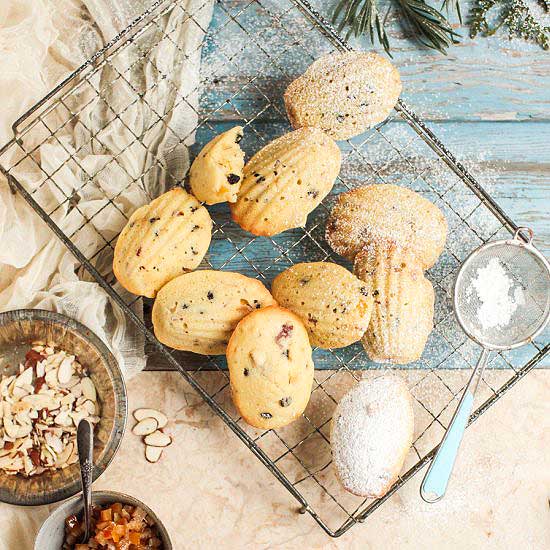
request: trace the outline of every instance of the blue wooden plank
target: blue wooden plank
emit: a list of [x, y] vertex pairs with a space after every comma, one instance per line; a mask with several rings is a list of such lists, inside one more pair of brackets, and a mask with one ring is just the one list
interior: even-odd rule
[[[395, 16], [389, 18], [389, 31], [395, 64], [399, 67], [404, 83], [403, 97], [425, 118], [431, 120], [468, 120], [483, 121], [512, 120], [516, 121], [549, 120], [548, 93], [550, 86], [550, 57], [537, 46], [521, 40], [510, 41], [501, 33], [489, 38], [478, 37], [475, 41], [468, 37], [468, 27], [455, 27], [462, 36], [461, 43], [451, 48], [448, 56], [424, 49], [407, 39], [401, 30]], [[207, 68], [230, 87], [261, 75], [262, 79], [271, 80], [273, 89], [282, 89], [287, 81], [304, 71], [312, 59], [331, 49], [317, 32], [312, 32], [310, 24], [298, 14], [289, 1], [263, 0], [260, 4], [245, 0], [231, 1], [233, 9], [226, 11], [217, 5], [211, 36], [207, 41], [204, 54]], [[322, 14], [330, 16], [336, 0], [317, 0], [313, 2]], [[374, 48], [363, 38], [351, 42], [357, 47], [370, 50]], [[261, 98], [251, 85], [248, 100], [261, 104]], [[463, 2], [463, 12], [467, 13], [470, 2]], [[390, 1], [381, 2], [383, 12]], [[385, 55], [378, 46], [377, 51]]]

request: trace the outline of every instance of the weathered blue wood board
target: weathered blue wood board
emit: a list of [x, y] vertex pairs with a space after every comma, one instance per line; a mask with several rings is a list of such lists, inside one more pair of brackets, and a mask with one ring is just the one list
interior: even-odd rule
[[[437, 53], [420, 51], [397, 32], [392, 32], [395, 59], [404, 80], [404, 99], [426, 119], [435, 132], [493, 195], [516, 222], [532, 226], [538, 234], [541, 247], [550, 253], [550, 225], [548, 218], [550, 151], [550, 122], [545, 122], [544, 82], [549, 85], [550, 70], [539, 79], [531, 78], [530, 67], [548, 63], [546, 55], [538, 47], [521, 45], [518, 55], [512, 55], [496, 40], [467, 41], [446, 58]], [[260, 5], [242, 0], [235, 0], [229, 10], [216, 7], [211, 31], [203, 52], [203, 76], [207, 81], [201, 101], [202, 111], [208, 118], [198, 132], [192, 156], [215, 135], [237, 124], [245, 125], [245, 138], [241, 144], [249, 156], [270, 140], [289, 130], [282, 102], [282, 94], [288, 82], [305, 70], [312, 60], [332, 48], [293, 10], [288, 12], [288, 2], [262, 1]], [[444, 361], [448, 368], [465, 368], [470, 366], [463, 356], [474, 359], [477, 349], [458, 333], [450, 317], [451, 307], [448, 288], [459, 259], [498, 230], [499, 224], [477, 206], [477, 200], [449, 169], [439, 163], [430, 148], [397, 116], [379, 129], [353, 140], [351, 144], [339, 143], [345, 156], [340, 180], [333, 190], [332, 196], [351, 186], [383, 181], [408, 185], [435, 201], [445, 210], [451, 227], [450, 249], [429, 273], [437, 292], [436, 320], [440, 325], [430, 338], [425, 357], [432, 367]], [[268, 285], [275, 275], [295, 261], [330, 259], [341, 262], [323, 242], [324, 220], [328, 209], [321, 207], [310, 216], [309, 235], [299, 228], [275, 237], [274, 242], [248, 234], [227, 220], [227, 205], [209, 208], [215, 220], [222, 223], [222, 231], [214, 235], [208, 259], [214, 268], [232, 270], [262, 278]], [[351, 367], [374, 368], [357, 344], [334, 353], [316, 350], [315, 357], [316, 368], [334, 368], [342, 361], [357, 357]], [[208, 362], [191, 354], [180, 354], [185, 365], [208, 368]], [[537, 351], [532, 345], [509, 355], [524, 362]], [[515, 80], [509, 74], [513, 67], [509, 59], [516, 59]], [[478, 233], [469, 231], [465, 222], [470, 222]], [[412, 368], [426, 366], [425, 362], [408, 365]], [[531, 101], [518, 101], [518, 96], [531, 97]], [[448, 204], [454, 205], [458, 215], [449, 210]], [[322, 6], [324, 12], [334, 1]], [[250, 36], [244, 29], [254, 30]], [[548, 340], [547, 333], [539, 341]]]

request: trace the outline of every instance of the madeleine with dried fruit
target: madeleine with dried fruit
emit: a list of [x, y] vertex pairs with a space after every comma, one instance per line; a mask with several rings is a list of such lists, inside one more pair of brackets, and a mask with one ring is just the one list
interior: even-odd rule
[[237, 202], [230, 205], [232, 217], [242, 228], [256, 235], [271, 236], [292, 228], [305, 226], [309, 213], [313, 211], [330, 191], [339, 172], [341, 161], [341, 153], [335, 142], [321, 131], [315, 128], [305, 128], [284, 135], [271, 142], [253, 156], [244, 168], [244, 176]]
[[114, 274], [122, 286], [134, 294], [153, 298], [163, 285], [179, 275], [197, 268], [208, 250], [211, 239], [212, 221], [208, 212], [194, 197], [181, 188], [174, 188], [134, 212], [120, 234], [115, 247], [113, 263]]
[[191, 166], [189, 176], [189, 183], [193, 194], [200, 201], [210, 205], [225, 202], [235, 203], [242, 182], [244, 162], [244, 153], [238, 145], [244, 135], [242, 126], [237, 126], [217, 136], [202, 149]]
[[227, 348], [227, 357], [233, 401], [243, 419], [252, 426], [263, 429], [279, 428], [292, 422], [302, 414], [308, 403], [312, 388], [314, 367], [311, 348], [306, 328], [297, 316], [288, 310], [277, 306], [271, 306], [253, 312], [240, 321], [232, 335]]
[[387, 118], [397, 101], [402, 88], [399, 72], [387, 59], [373, 52], [360, 52], [351, 51], [343, 53], [336, 52], [325, 55], [314, 62], [305, 72], [288, 86], [284, 95], [285, 105], [290, 122], [294, 128], [309, 127], [317, 127], [336, 140], [344, 140], [358, 135]]
[[365, 284], [342, 266], [329, 262], [298, 263], [277, 276], [272, 283], [272, 292], [279, 305], [288, 308], [300, 317], [308, 331], [312, 345], [324, 348], [339, 348], [352, 344], [361, 339], [370, 322], [373, 299]]
[[158, 294], [153, 307], [152, 320], [156, 337], [164, 344], [179, 350], [185, 350], [207, 355], [223, 354], [233, 330], [239, 321], [252, 311], [276, 303], [269, 292], [261, 282], [238, 273], [209, 270], [200, 270], [178, 277], [163, 287]]

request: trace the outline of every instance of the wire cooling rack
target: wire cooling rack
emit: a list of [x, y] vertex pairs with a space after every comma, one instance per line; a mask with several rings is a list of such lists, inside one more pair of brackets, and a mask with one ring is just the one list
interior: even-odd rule
[[[439, 262], [427, 273], [436, 291], [435, 327], [422, 359], [403, 371], [415, 400], [415, 440], [402, 475], [384, 498], [370, 500], [350, 495], [340, 487], [330, 466], [329, 426], [332, 412], [340, 396], [360, 378], [375, 374], [381, 366], [370, 362], [358, 344], [341, 350], [314, 350], [315, 381], [309, 405], [303, 416], [289, 427], [261, 432], [246, 425], [231, 405], [225, 359], [173, 352], [159, 344], [134, 309], [138, 298], [119, 293], [108, 268], [117, 236], [102, 231], [97, 219], [109, 209], [118, 209], [113, 196], [104, 196], [97, 213], [81, 213], [83, 222], [71, 231], [57, 225], [56, 212], [64, 205], [79, 212], [79, 198], [108, 166], [88, 174], [82, 158], [85, 150], [100, 151], [111, 124], [123, 122], [127, 106], [106, 105], [106, 123], [78, 149], [67, 147], [67, 127], [83, 121], [83, 110], [101, 104], [111, 87], [127, 78], [133, 67], [126, 65], [125, 48], [143, 48], [143, 58], [175, 36], [161, 31], [160, 19], [172, 10], [182, 10], [189, 23], [200, 25], [179, 0], [158, 0], [153, 7], [14, 124], [14, 139], [0, 153], [1, 168], [14, 190], [22, 195], [57, 236], [74, 253], [82, 268], [96, 281], [144, 335], [156, 363], [177, 370], [297, 500], [300, 512], [308, 512], [330, 536], [339, 536], [356, 523], [363, 521], [430, 460], [445, 429], [479, 352], [457, 327], [451, 308], [450, 288], [459, 264], [473, 248], [490, 239], [508, 235], [517, 228], [459, 162], [403, 102], [399, 102], [392, 116], [385, 123], [361, 136], [340, 144], [343, 151], [342, 171], [332, 193], [309, 218], [306, 228], [288, 231], [273, 238], [259, 238], [246, 233], [230, 221], [226, 204], [210, 209], [214, 222], [213, 241], [203, 267], [238, 271], [270, 283], [273, 277], [295, 262], [328, 260], [343, 263], [330, 250], [323, 237], [325, 221], [336, 193], [367, 183], [395, 182], [418, 191], [438, 205], [446, 215], [450, 230], [447, 246]], [[245, 125], [244, 147], [249, 155], [274, 137], [289, 130], [281, 100], [284, 87], [322, 53], [350, 48], [304, 0], [221, 0], [215, 3], [214, 16], [203, 45], [200, 87], [177, 100], [173, 107], [199, 93], [198, 124], [189, 135], [179, 136], [173, 150], [196, 135], [196, 151], [215, 134], [237, 123]], [[480, 395], [482, 402], [472, 416], [472, 422], [538, 363], [550, 347], [539, 340], [519, 350], [497, 354], [486, 372]], [[42, 187], [56, 185], [56, 173], [68, 169], [80, 175], [82, 187], [68, 193], [58, 186], [55, 203], [43, 201]], [[67, 153], [65, 161], [46, 171], [41, 153], [45, 144], [61, 144]], [[124, 171], [124, 153], [141, 139], [131, 133], [109, 163]], [[81, 237], [88, 230], [101, 244], [87, 250]], [[148, 171], [166, 171], [165, 158], [156, 158]], [[164, 85], [174, 85], [174, 75], [157, 67]], [[158, 113], [152, 124], [167, 125], [171, 112]], [[39, 178], [30, 186], [21, 182], [27, 174], [38, 170]], [[146, 101], [146, 90], [135, 90], [135, 102]], [[84, 107], [77, 101], [85, 94], [91, 99]], [[139, 173], [132, 183], [151, 174]]]

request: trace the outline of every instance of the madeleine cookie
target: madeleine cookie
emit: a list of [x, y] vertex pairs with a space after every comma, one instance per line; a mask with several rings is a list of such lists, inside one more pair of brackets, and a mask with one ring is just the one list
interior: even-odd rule
[[307, 331], [298, 317], [288, 310], [277, 306], [271, 306], [253, 312], [240, 321], [230, 339], [227, 349], [227, 360], [230, 374], [231, 390], [234, 403], [243, 419], [252, 426], [263, 429], [277, 428], [287, 425], [301, 415], [308, 403], [312, 387], [314, 366]]
[[118, 237], [114, 252], [113, 267], [114, 274], [122, 286], [134, 294], [153, 297], [164, 284], [183, 273], [197, 268], [207, 251], [211, 240], [212, 221], [208, 212], [194, 197], [181, 188], [174, 188], [134, 212]]
[[428, 338], [433, 328], [434, 304], [434, 292], [432, 284], [427, 280], [415, 255], [409, 250], [390, 243], [382, 243], [378, 245], [368, 245], [357, 254], [354, 265], [354, 272], [370, 290], [375, 300], [369, 326], [362, 340], [363, 345], [371, 360], [378, 362], [386, 362], [405, 364], [418, 360], [421, 356]]
[[352, 261], [364, 244], [376, 243], [381, 240], [391, 240], [414, 251], [423, 269], [429, 268], [436, 262], [444, 247], [447, 233], [447, 224], [443, 213], [431, 202], [412, 190], [392, 184], [377, 184], [359, 188], [340, 194], [327, 222], [326, 231], [326, 239], [334, 251]]
[[279, 305], [288, 308], [301, 318], [308, 331], [312, 345], [324, 348], [337, 348], [349, 345], [361, 339], [369, 324], [371, 314], [373, 299], [365, 284], [343, 267], [329, 262], [314, 262], [297, 264], [278, 275], [272, 283], [272, 292]]
[[292, 82], [285, 91], [284, 100], [289, 120], [294, 128], [316, 126], [336, 140], [347, 139], [360, 134], [386, 119], [395, 105], [401, 92], [402, 86], [398, 71], [387, 59], [373, 52], [335, 52], [324, 56], [314, 62], [305, 73]]
[[224, 354], [231, 334], [239, 321], [250, 312], [276, 303], [269, 292], [260, 281], [245, 276], [238, 273], [207, 270], [200, 270], [179, 276], [167, 284], [159, 291], [152, 310], [152, 320], [155, 334], [158, 340], [164, 344], [175, 349], [184, 350], [206, 355]]
[[210, 205], [225, 202], [235, 202], [241, 185], [244, 163], [244, 153], [238, 145], [244, 135], [242, 126], [237, 126], [217, 136], [204, 147], [194, 161], [190, 169], [189, 182], [192, 192], [198, 200]]
[[340, 170], [341, 158], [340, 150], [334, 141], [320, 130], [313, 128], [304, 128], [282, 136], [270, 143], [257, 153], [244, 167], [244, 176], [237, 202], [230, 205], [233, 219], [244, 229], [258, 235], [274, 235], [291, 228], [300, 227], [306, 224], [308, 214], [317, 207], [324, 197], [329, 193]]
[[371, 381], [363, 380], [350, 390], [339, 402], [333, 415], [331, 426], [331, 446], [333, 462], [338, 478], [346, 490], [356, 495], [364, 497], [382, 497], [397, 480], [412, 442], [414, 427], [413, 398], [401, 377], [386, 374]]

